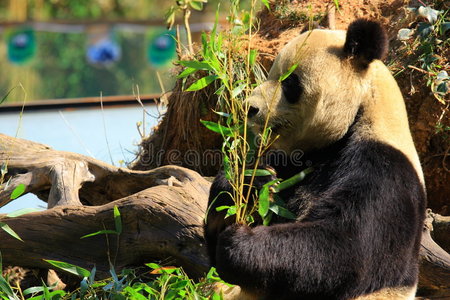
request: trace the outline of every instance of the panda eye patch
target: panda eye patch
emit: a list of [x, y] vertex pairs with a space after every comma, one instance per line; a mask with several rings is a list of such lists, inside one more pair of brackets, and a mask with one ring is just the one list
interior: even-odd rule
[[286, 79], [281, 82], [282, 88], [283, 93], [287, 102], [291, 103], [291, 104], [295, 103], [299, 100], [302, 90], [300, 80], [298, 75], [294, 73], [291, 73]]

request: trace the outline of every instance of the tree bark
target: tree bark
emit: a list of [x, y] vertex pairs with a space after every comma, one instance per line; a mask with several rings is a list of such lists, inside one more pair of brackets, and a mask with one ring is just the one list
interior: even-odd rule
[[[175, 166], [166, 166], [147, 171], [137, 171], [115, 167], [89, 157], [73, 153], [52, 150], [44, 145], [0, 134], [0, 165], [7, 163], [8, 171], [4, 184], [0, 186], [0, 206], [9, 202], [11, 193], [19, 183], [25, 184], [27, 192], [33, 192], [49, 204], [47, 210], [10, 218], [0, 214], [0, 221], [8, 224], [25, 242], [17, 240], [4, 231], [0, 229], [0, 249], [5, 264], [44, 268], [51, 266], [42, 259], [60, 260], [90, 269], [95, 265], [101, 277], [107, 276], [112, 263], [117, 269], [153, 261], [161, 261], [165, 264], [182, 266], [191, 277], [202, 277], [209, 267], [203, 240], [203, 225], [210, 183], [193, 170]], [[447, 252], [450, 248], [449, 232], [450, 224], [449, 217], [442, 217], [429, 211], [422, 242], [421, 284], [427, 288], [450, 286], [450, 256]], [[118, 206], [123, 225], [121, 234], [103, 234], [81, 239], [85, 235], [106, 229], [115, 230], [113, 211], [114, 206]], [[433, 241], [432, 234], [442, 244], [444, 250]]]

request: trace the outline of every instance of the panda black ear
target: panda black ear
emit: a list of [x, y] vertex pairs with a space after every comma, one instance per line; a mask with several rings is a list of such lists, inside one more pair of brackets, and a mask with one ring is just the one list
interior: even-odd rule
[[387, 53], [388, 47], [388, 40], [386, 32], [378, 22], [364, 19], [358, 19], [350, 24], [347, 31], [346, 40], [344, 46], [344, 53], [348, 56], [355, 57], [365, 69], [374, 59], [383, 59]]

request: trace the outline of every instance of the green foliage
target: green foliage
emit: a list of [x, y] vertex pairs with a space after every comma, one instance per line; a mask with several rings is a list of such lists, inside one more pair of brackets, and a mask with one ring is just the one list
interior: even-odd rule
[[170, 267], [164, 267], [155, 263], [149, 263], [144, 271], [142, 268], [130, 269], [125, 269], [118, 275], [112, 267], [110, 270], [111, 277], [103, 280], [95, 280], [96, 269], [95, 267], [90, 271], [84, 269], [67, 263], [47, 260], [54, 268], [69, 272], [82, 278], [78, 288], [72, 292], [68, 292], [61, 290], [55, 290], [55, 286], [48, 287], [43, 282], [41, 286], [30, 287], [23, 291], [18, 287], [12, 287], [6, 278], [0, 275], [0, 299], [9, 300], [18, 300], [20, 295], [26, 296], [29, 299], [37, 300], [64, 299], [87, 299], [91, 300], [110, 299], [183, 300], [187, 299], [198, 300], [204, 300], [208, 299], [219, 300], [223, 299], [221, 295], [215, 292], [213, 286], [216, 283], [224, 283], [218, 276], [213, 267], [200, 282], [195, 282], [186, 275], [182, 268]]
[[122, 224], [120, 212], [117, 206], [114, 206], [113, 213], [114, 214], [115, 230], [108, 230], [106, 229], [102, 230], [92, 233], [82, 236], [81, 239], [92, 237], [99, 235], [106, 234], [113, 234], [119, 236], [122, 232]]
[[12, 192], [10, 196], [11, 201], [12, 200], [16, 199], [22, 195], [25, 191], [26, 187], [24, 184], [18, 184]]
[[[13, 200], [19, 197], [25, 192], [26, 186], [23, 184], [18, 184], [14, 189], [10, 195], [10, 199]], [[23, 242], [23, 241], [17, 233], [7, 224], [3, 222], [0, 222], [0, 229], [4, 230], [7, 233], [11, 236]], [[1, 176], [0, 177], [0, 188], [5, 188], [2, 184], [5, 176], [7, 172], [7, 164], [3, 163], [0, 169]], [[7, 217], [15, 217], [21, 215], [21, 214], [17, 212], [14, 214], [8, 214]], [[10, 183], [8, 182], [7, 182], [6, 186]]]
[[[448, 7], [442, 10], [432, 8], [431, 6], [421, 6], [417, 8], [409, 8], [410, 12], [416, 14], [417, 20], [417, 26], [414, 28], [403, 28], [399, 30], [397, 38], [405, 44], [403, 51], [408, 53], [413, 52], [418, 53], [419, 58], [415, 63], [415, 68], [421, 71], [425, 76], [427, 83], [436, 99], [445, 105], [447, 96], [450, 94], [450, 77], [447, 72], [448, 68], [444, 65], [448, 62], [448, 57], [441, 57], [450, 46], [450, 39], [448, 34], [450, 27], [450, 10]], [[436, 8], [440, 7], [445, 8], [445, 5], [439, 1], [435, 1], [434, 6]]]
[[92, 273], [83, 268], [67, 263], [59, 261], [51, 260], [43, 260], [46, 261], [46, 262], [59, 269], [83, 278], [85, 277], [89, 277]]

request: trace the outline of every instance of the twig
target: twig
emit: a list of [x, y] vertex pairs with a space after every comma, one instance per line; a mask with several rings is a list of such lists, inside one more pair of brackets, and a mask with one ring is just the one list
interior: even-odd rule
[[418, 71], [425, 74], [432, 76], [434, 76], [434, 73], [430, 72], [414, 66], [410, 65], [408, 65], [408, 68], [410, 68]]

